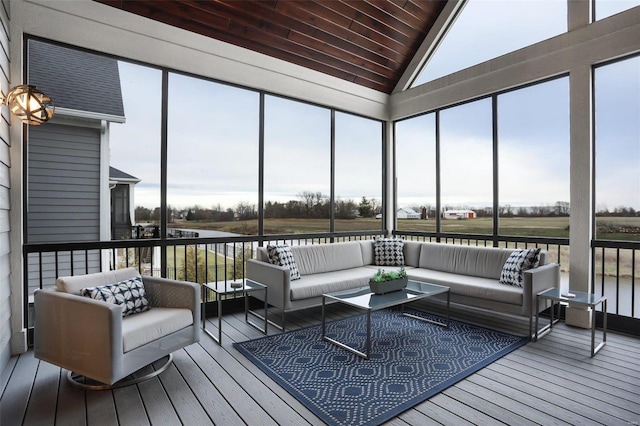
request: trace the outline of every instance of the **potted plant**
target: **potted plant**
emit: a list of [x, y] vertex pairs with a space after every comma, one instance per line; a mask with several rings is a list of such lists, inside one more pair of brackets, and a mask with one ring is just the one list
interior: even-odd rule
[[369, 281], [369, 286], [371, 291], [376, 294], [383, 294], [402, 289], [406, 287], [408, 281], [408, 277], [405, 269], [402, 267], [397, 271], [391, 271], [387, 272], [382, 269], [378, 269], [374, 276]]

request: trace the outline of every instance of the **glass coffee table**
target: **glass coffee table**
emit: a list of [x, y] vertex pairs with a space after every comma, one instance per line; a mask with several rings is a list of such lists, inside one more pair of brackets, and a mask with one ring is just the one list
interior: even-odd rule
[[[406, 288], [381, 295], [377, 295], [371, 292], [368, 286], [350, 290], [338, 291], [322, 295], [322, 335], [323, 339], [364, 358], [369, 360], [371, 348], [371, 312], [400, 305], [404, 309], [404, 304], [441, 294], [446, 294], [447, 304], [447, 311], [446, 322], [435, 321], [403, 312], [405, 316], [447, 327], [449, 326], [450, 289], [445, 286], [409, 280]], [[325, 306], [326, 299], [328, 299], [361, 309], [366, 310], [366, 334], [365, 353], [327, 336], [326, 335]]]

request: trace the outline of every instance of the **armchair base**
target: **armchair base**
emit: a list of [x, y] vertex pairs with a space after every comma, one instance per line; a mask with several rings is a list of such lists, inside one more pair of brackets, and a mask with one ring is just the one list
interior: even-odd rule
[[[109, 390], [124, 387], [145, 381], [157, 376], [166, 370], [172, 362], [173, 358], [173, 354], [171, 353], [165, 356], [166, 360], [159, 368], [152, 372], [143, 376], [134, 378], [121, 380], [111, 385], [98, 382], [68, 370], [67, 376], [67, 380], [75, 387], [85, 390]], [[84, 378], [92, 383], [84, 383], [80, 381]]]

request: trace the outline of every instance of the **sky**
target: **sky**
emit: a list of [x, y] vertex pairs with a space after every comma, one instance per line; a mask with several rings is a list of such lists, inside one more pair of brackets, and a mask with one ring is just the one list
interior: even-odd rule
[[[173, 74], [169, 81], [168, 164], [168, 204], [180, 208], [191, 206], [233, 208], [239, 203], [257, 204], [258, 164], [258, 92]], [[566, 78], [499, 96], [500, 199], [512, 205], [541, 205], [569, 200], [568, 82]], [[566, 32], [566, 0], [503, 1], [471, 0], [418, 80], [424, 82], [542, 40]], [[597, 202], [602, 206], [630, 205], [640, 210], [640, 58], [596, 70], [598, 175]], [[305, 191], [329, 194], [330, 172], [330, 110], [267, 95], [265, 124], [265, 200], [287, 202]], [[119, 62], [127, 124], [111, 124], [111, 165], [142, 180], [135, 188], [135, 206], [156, 207], [160, 205], [160, 112], [161, 72], [147, 67]], [[491, 110], [486, 100], [442, 112], [442, 203], [491, 205]], [[340, 113], [336, 117], [336, 195], [342, 199], [380, 198], [381, 128], [378, 122]], [[399, 161], [399, 206], [435, 203], [433, 154], [427, 148], [431, 130], [400, 123], [398, 152], [410, 147]], [[640, 3], [640, 0], [620, 1], [598, 0], [596, 14], [603, 17]], [[529, 179], [521, 179], [523, 168]]]

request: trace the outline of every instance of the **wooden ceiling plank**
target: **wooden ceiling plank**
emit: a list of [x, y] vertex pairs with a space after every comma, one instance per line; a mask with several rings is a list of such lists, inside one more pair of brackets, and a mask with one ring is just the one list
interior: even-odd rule
[[349, 28], [360, 27], [368, 28], [368, 32], [375, 32], [385, 37], [376, 39], [377, 40], [382, 40], [386, 39], [404, 46], [411, 45], [414, 41], [404, 34], [398, 31], [367, 15], [356, 8], [359, 2], [348, 3], [344, 1], [326, 1], [321, 3], [323, 6], [352, 19], [352, 22]]
[[420, 24], [416, 26], [412, 26], [407, 24], [394, 15], [366, 1], [359, 1], [355, 2], [349, 2], [349, 5], [353, 8], [366, 15], [374, 22], [383, 27], [387, 27], [389, 32], [394, 31], [399, 33], [412, 40], [424, 32], [424, 24]]
[[[259, 29], [265, 33], [265, 36], [270, 36], [282, 38], [287, 38], [290, 30], [287, 26], [281, 25], [275, 20], [274, 11], [270, 10], [268, 15], [258, 15], [245, 11], [248, 10], [245, 6], [243, 10], [239, 10], [230, 3], [226, 2], [198, 2], [191, 0], [181, 0], [182, 5], [198, 10], [204, 15], [213, 17], [222, 17], [238, 24], [253, 27]], [[248, 2], [234, 2], [237, 4], [245, 4]]]
[[[273, 38], [268, 41], [269, 45], [300, 57], [312, 58], [317, 62], [323, 62], [329, 64], [335, 68], [342, 69], [351, 74], [362, 73], [368, 80], [384, 83], [388, 77], [377, 73], [368, 69], [357, 66], [341, 59], [324, 53], [301, 44], [295, 43], [296, 48], [292, 49], [293, 42], [289, 39]], [[250, 40], [256, 43], [264, 43], [265, 39], [260, 31], [253, 28], [240, 25], [234, 22], [232, 22], [228, 30], [229, 34], [241, 34], [245, 39]]]
[[407, 0], [405, 5], [403, 8], [411, 13], [416, 14], [416, 16], [420, 16], [424, 19], [428, 19], [434, 15], [434, 20], [435, 20], [446, 4], [447, 0]]
[[[395, 17], [406, 25], [412, 28], [425, 28], [425, 17], [419, 17], [411, 13], [395, 2], [387, 0], [366, 0], [372, 5]], [[403, 5], [407, 2], [402, 2]]]
[[291, 29], [310, 36], [314, 38], [352, 53], [358, 56], [379, 64], [387, 64], [392, 67], [396, 64], [400, 64], [403, 60], [403, 56], [360, 35], [327, 21], [321, 19], [306, 11], [290, 4], [293, 2], [280, 2], [278, 8], [286, 18]]
[[[308, 24], [301, 20], [293, 18], [285, 14], [280, 10], [276, 12], [268, 10], [262, 10], [260, 6], [256, 6], [254, 11], [249, 13], [254, 16], [263, 17], [270, 22], [276, 23], [289, 30], [287, 38], [291, 37], [290, 33], [295, 32], [307, 36], [310, 43], [313, 41], [316, 46], [324, 45], [328, 47], [324, 52], [328, 54], [333, 54], [344, 59], [349, 57], [353, 61], [367, 61], [362, 63], [365, 68], [368, 68], [367, 63], [372, 67], [387, 67], [391, 69], [400, 66], [399, 62], [392, 62], [388, 58], [371, 51], [363, 48], [352, 42], [340, 37], [337, 30], [327, 31], [318, 26]], [[298, 36], [296, 42], [301, 43], [301, 38]]]
[[229, 27], [230, 20], [220, 17], [212, 17], [209, 19], [202, 19], [200, 14], [187, 9], [179, 3], [169, 2], [159, 2], [155, 3], [140, 1], [123, 1], [123, 10], [143, 16], [153, 20], [157, 20], [176, 27], [183, 28], [191, 22], [195, 22], [200, 24], [204, 27], [210, 27], [223, 30]]
[[[407, 45], [376, 32], [372, 30], [365, 25], [358, 23], [351, 19], [346, 27], [352, 32], [370, 40], [389, 49], [399, 53], [404, 58], [405, 55], [409, 53]], [[321, 8], [317, 12], [321, 14], [326, 14], [328, 9], [333, 15], [338, 14], [331, 8], [327, 9], [327, 4], [333, 4], [330, 0], [329, 2], [323, 2], [317, 3], [313, 2], [309, 2], [309, 4], [313, 4]], [[340, 16], [344, 18], [344, 14]], [[355, 23], [359, 25], [354, 25]]]
[[305, 46], [330, 56], [344, 61], [366, 70], [379, 74], [387, 78], [392, 78], [397, 70], [383, 65], [384, 64], [377, 64], [366, 61], [359, 57], [338, 49], [332, 46], [312, 38], [304, 34], [292, 31], [290, 35], [289, 39], [303, 46]]
[[[321, 3], [308, 1], [298, 2], [287, 2], [279, 2], [278, 8], [284, 7], [280, 5], [286, 5], [297, 4], [297, 13], [301, 19], [312, 19], [318, 22], [318, 25], [330, 31], [335, 31], [343, 33], [343, 37], [356, 44], [362, 45], [368, 49], [387, 57], [396, 62], [402, 62], [404, 58], [406, 47], [398, 43], [380, 43], [349, 29], [352, 22], [353, 21], [325, 7]], [[336, 22], [340, 22], [339, 26]]]

